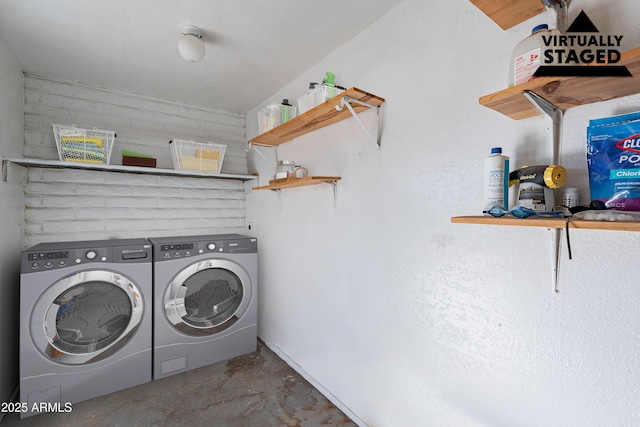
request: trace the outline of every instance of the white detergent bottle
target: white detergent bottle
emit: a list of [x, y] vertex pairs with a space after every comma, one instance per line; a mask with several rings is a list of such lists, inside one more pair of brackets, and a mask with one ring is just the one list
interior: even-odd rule
[[[553, 36], [561, 35], [559, 31], [555, 29], [549, 29], [547, 24], [542, 24], [533, 28], [532, 34], [523, 40], [514, 47], [512, 54], [509, 68], [508, 87], [525, 83], [534, 78], [533, 75], [541, 65], [558, 65], [554, 57], [545, 55], [547, 50], [553, 50], [554, 40]], [[553, 62], [549, 64], [549, 58], [554, 58]]]
[[508, 195], [509, 163], [509, 157], [502, 154], [502, 147], [496, 147], [491, 149], [491, 155], [484, 159], [484, 206], [483, 210], [487, 211], [493, 207], [498, 206], [506, 210], [509, 210]]

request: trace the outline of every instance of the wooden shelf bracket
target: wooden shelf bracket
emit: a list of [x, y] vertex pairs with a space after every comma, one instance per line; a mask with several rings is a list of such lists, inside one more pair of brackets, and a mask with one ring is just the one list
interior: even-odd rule
[[334, 202], [334, 206], [336, 206], [337, 200], [337, 184], [341, 177], [335, 176], [310, 176], [312, 177], [299, 178], [283, 182], [278, 182], [264, 186], [254, 187], [253, 190], [270, 190], [278, 192], [279, 198], [281, 195], [281, 190], [287, 188], [292, 188], [304, 186], [322, 184], [324, 183], [333, 185]]
[[[377, 144], [379, 149], [381, 148], [381, 128], [380, 111], [380, 107], [369, 104], [349, 96], [342, 96], [341, 99], [340, 105], [336, 105], [336, 110], [340, 111], [344, 110], [345, 105], [349, 111], [373, 142]], [[375, 110], [377, 119], [377, 135], [378, 136], [374, 137], [364, 124], [363, 124], [358, 115], [350, 104], [352, 102], [358, 104], [367, 108]]]
[[[337, 205], [337, 183], [338, 183], [336, 179], [322, 179], [318, 181], [320, 182], [334, 185], [333, 186], [334, 206], [335, 208]], [[282, 188], [273, 188], [272, 191], [276, 191], [278, 194], [279, 201], [281, 206], [282, 201], [281, 194]]]
[[[338, 180], [336, 179], [326, 178], [328, 179], [320, 179], [317, 181], [324, 183], [331, 184], [333, 185], [334, 207], [337, 206], [337, 188]], [[282, 188], [273, 188], [272, 191], [276, 191], [278, 194], [278, 196], [281, 203], [281, 192]]]

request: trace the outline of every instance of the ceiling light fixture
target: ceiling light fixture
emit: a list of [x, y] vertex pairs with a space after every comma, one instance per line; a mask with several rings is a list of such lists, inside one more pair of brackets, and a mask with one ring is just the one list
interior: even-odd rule
[[201, 30], [193, 26], [185, 26], [182, 31], [182, 35], [178, 43], [178, 49], [181, 56], [188, 62], [198, 62], [203, 58], [205, 51], [204, 43]]

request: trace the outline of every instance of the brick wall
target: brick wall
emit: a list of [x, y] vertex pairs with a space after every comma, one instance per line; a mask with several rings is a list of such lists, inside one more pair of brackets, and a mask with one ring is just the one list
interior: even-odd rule
[[247, 172], [245, 145], [245, 115], [237, 114], [113, 91], [64, 81], [50, 79], [27, 74], [25, 78], [25, 136], [24, 157], [43, 159], [59, 159], [51, 124], [75, 125], [80, 128], [114, 130], [117, 136], [110, 164], [121, 164], [121, 150], [125, 149], [152, 155], [157, 158], [159, 168], [173, 168], [168, 142], [173, 139], [182, 139], [218, 143], [227, 145], [222, 172], [243, 174]]
[[[25, 246], [29, 247], [39, 242], [242, 232], [245, 224], [245, 195], [243, 182], [238, 180], [66, 169], [29, 167], [25, 195]], [[168, 141], [173, 138], [209, 141], [228, 145], [221, 172], [246, 174], [245, 124], [243, 115], [208, 109], [128, 94], [30, 75], [25, 75], [25, 136], [24, 157], [57, 160], [57, 151], [51, 127], [52, 123], [75, 125], [79, 127], [115, 130], [117, 137], [110, 164], [121, 164], [121, 150], [126, 149], [151, 154], [158, 159], [158, 168], [173, 169]]]

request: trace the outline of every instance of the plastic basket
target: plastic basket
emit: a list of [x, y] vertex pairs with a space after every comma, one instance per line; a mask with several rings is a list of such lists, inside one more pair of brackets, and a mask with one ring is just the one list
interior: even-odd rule
[[297, 100], [298, 104], [298, 109], [301, 115], [302, 114], [345, 91], [343, 89], [333, 86], [329, 86], [322, 84], [307, 93]]
[[319, 86], [318, 95], [318, 100], [317, 98], [318, 105], [323, 103], [336, 96], [343, 92], [345, 90], [335, 86], [330, 86], [323, 84]]
[[95, 129], [92, 130], [79, 128], [72, 126], [52, 124], [53, 130], [60, 161], [103, 164], [109, 164], [115, 138], [115, 132], [111, 131]]
[[277, 103], [273, 102], [268, 105], [258, 112], [258, 116], [259, 132], [261, 134], [271, 130], [279, 125], [280, 125], [280, 109]]
[[318, 105], [317, 100], [317, 89], [315, 89], [307, 93], [298, 99], [297, 101], [300, 114], [302, 114]]
[[170, 141], [173, 164], [175, 170], [187, 170], [203, 172], [219, 173], [221, 169], [226, 149], [226, 145], [211, 143], [213, 142], [206, 143], [196, 142], [192, 140], [185, 140], [175, 139]]

